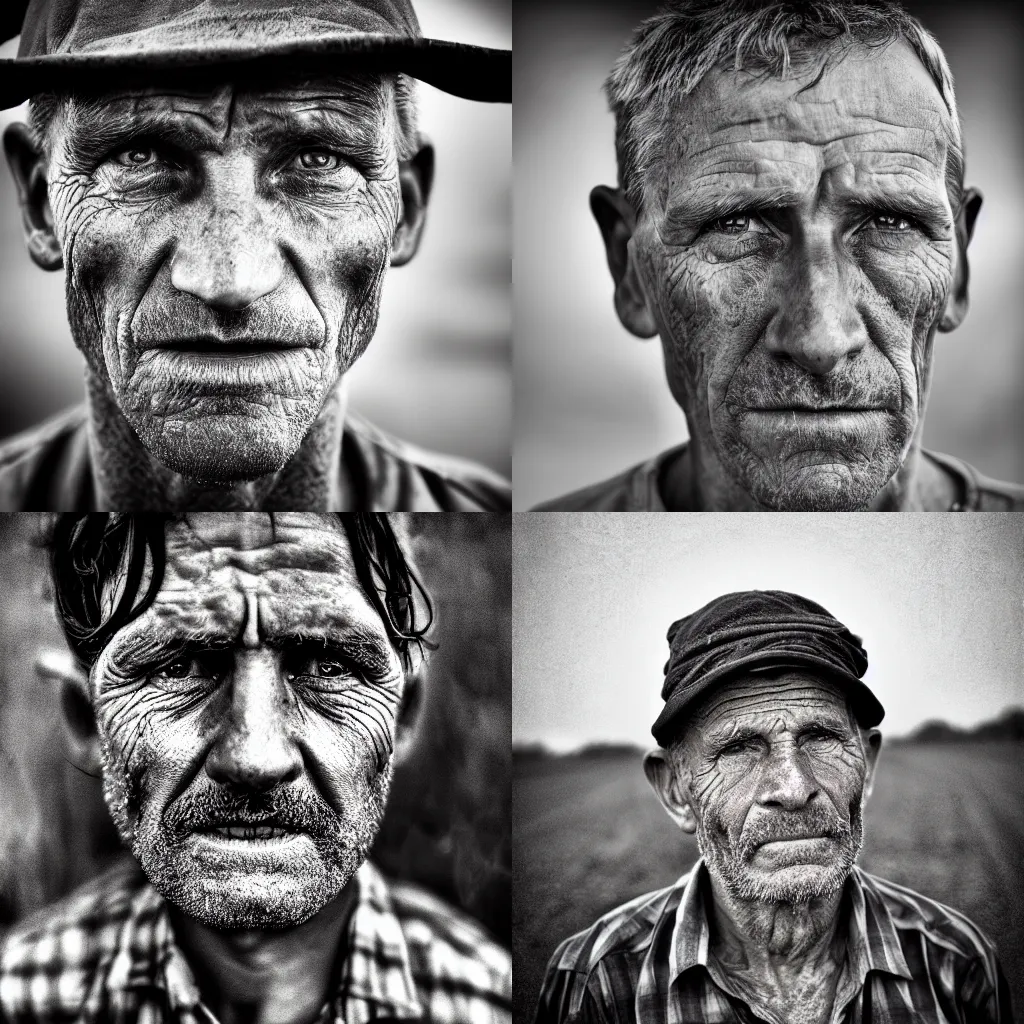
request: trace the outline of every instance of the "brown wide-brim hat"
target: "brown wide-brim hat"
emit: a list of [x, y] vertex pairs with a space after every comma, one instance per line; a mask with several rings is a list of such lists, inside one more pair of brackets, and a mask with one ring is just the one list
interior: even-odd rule
[[160, 79], [184, 82], [190, 77], [227, 73], [249, 77], [296, 71], [310, 76], [355, 71], [401, 72], [459, 97], [490, 102], [511, 102], [511, 51], [423, 37], [410, 0], [6, 0], [0, 0], [6, 7], [0, 18], [0, 42], [21, 32], [18, 56], [0, 60], [0, 108], [11, 107], [41, 92], [94, 91]]

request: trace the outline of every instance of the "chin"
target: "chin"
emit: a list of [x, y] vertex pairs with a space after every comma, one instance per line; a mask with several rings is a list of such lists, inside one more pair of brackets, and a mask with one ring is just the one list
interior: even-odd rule
[[808, 864], [797, 864], [765, 872], [751, 872], [744, 880], [743, 889], [751, 898], [770, 903], [802, 903], [831, 896], [841, 890], [850, 872], [850, 865], [835, 863], [830, 865]]
[[291, 421], [280, 415], [223, 414], [164, 422], [138, 431], [141, 440], [153, 456], [170, 470], [188, 479], [203, 483], [228, 485], [244, 481], [251, 481], [280, 471], [296, 454], [314, 418]]
[[899, 469], [902, 461], [888, 452], [883, 455], [874, 452], [871, 461], [844, 460], [831, 453], [812, 453], [802, 457], [798, 465], [796, 459], [761, 460], [745, 449], [739, 456], [727, 459], [726, 464], [731, 475], [762, 508], [775, 511], [798, 511], [823, 512], [867, 510]]

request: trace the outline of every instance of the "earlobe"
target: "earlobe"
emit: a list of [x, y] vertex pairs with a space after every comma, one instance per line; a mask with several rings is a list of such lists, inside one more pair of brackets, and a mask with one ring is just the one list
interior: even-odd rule
[[634, 256], [630, 244], [634, 232], [636, 220], [635, 212], [621, 189], [613, 189], [606, 186], [597, 186], [590, 193], [590, 207], [601, 232], [608, 264], [615, 286], [614, 299], [616, 312], [623, 326], [637, 337], [649, 338], [657, 335], [657, 326], [648, 305], [638, 274]]
[[100, 743], [90, 693], [88, 675], [69, 652], [51, 649], [40, 652], [35, 661], [36, 674], [41, 681], [56, 689], [64, 720], [65, 734], [70, 759], [74, 765], [87, 774], [99, 776], [101, 769]]
[[400, 266], [412, 259], [418, 249], [426, 218], [426, 212], [434, 177], [434, 149], [427, 139], [421, 139], [421, 147], [411, 159], [399, 162], [399, 179], [401, 190], [401, 207], [400, 218], [392, 241], [391, 266]]
[[44, 158], [36, 145], [28, 125], [19, 122], [8, 125], [3, 134], [4, 149], [16, 186], [26, 243], [30, 256], [37, 265], [46, 270], [57, 270], [63, 267], [63, 256], [54, 228], [53, 218], [48, 196], [48, 187]]
[[697, 820], [683, 787], [665, 750], [661, 748], [656, 748], [645, 755], [643, 766], [647, 779], [669, 816], [682, 831], [692, 834], [697, 831]]
[[956, 243], [956, 263], [953, 282], [939, 324], [939, 330], [945, 332], [952, 331], [961, 324], [967, 313], [969, 306], [969, 265], [967, 251], [982, 204], [982, 194], [974, 187], [964, 190], [960, 211], [955, 223]]

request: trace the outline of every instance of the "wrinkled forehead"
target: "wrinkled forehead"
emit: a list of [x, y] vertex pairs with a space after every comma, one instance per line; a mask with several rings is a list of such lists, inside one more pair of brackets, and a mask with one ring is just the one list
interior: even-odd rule
[[224, 80], [208, 78], [188, 82], [168, 81], [96, 94], [74, 94], [67, 108], [67, 127], [74, 133], [98, 131], [150, 116], [171, 116], [201, 120], [208, 129], [223, 136], [238, 128], [259, 126], [287, 117], [300, 125], [303, 120], [330, 119], [372, 127], [380, 124], [390, 110], [394, 76], [367, 72], [338, 74], [311, 78], [292, 74], [258, 82], [251, 79]]
[[751, 672], [728, 680], [715, 687], [697, 706], [691, 718], [691, 724], [702, 734], [711, 735], [734, 726], [770, 731], [793, 728], [814, 722], [848, 724], [853, 720], [845, 693], [839, 685], [825, 677], [799, 670], [781, 672], [777, 670], [770, 672]]
[[297, 634], [328, 637], [346, 631], [370, 632], [387, 641], [387, 631], [359, 582], [347, 537], [338, 517], [308, 513], [208, 513], [190, 515], [166, 528], [166, 563], [163, 581], [152, 606], [125, 631], [158, 629], [174, 636], [212, 636], [228, 641], [241, 639], [247, 628], [264, 639]]
[[856, 46], [822, 68], [819, 60], [801, 60], [786, 76], [752, 71], [715, 70], [706, 76], [692, 94], [675, 98], [669, 106], [669, 122], [677, 145], [673, 154], [698, 164], [717, 162], [717, 147], [753, 145], [760, 143], [793, 143], [822, 147], [836, 144], [848, 153], [862, 146], [867, 152], [876, 147], [881, 132], [885, 148], [902, 148], [942, 163], [949, 139], [956, 137], [957, 125], [936, 83], [911, 47], [901, 40], [883, 47]]

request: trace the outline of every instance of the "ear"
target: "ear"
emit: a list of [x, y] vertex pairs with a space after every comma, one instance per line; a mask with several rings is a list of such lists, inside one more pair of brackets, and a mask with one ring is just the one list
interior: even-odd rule
[[973, 235], [975, 225], [983, 200], [980, 192], [974, 187], [965, 190], [960, 210], [955, 224], [956, 242], [956, 261], [953, 284], [948, 296], [939, 326], [939, 331], [948, 332], [953, 330], [961, 324], [967, 313], [969, 305], [969, 268], [967, 249]]
[[615, 189], [605, 186], [597, 186], [590, 192], [590, 207], [600, 229], [605, 246], [608, 265], [615, 285], [614, 300], [616, 312], [622, 324], [638, 338], [650, 338], [657, 334], [657, 327], [643, 291], [629, 244], [636, 226], [636, 214], [621, 189]]
[[54, 229], [53, 218], [49, 200], [44, 156], [36, 146], [29, 125], [18, 122], [8, 125], [3, 134], [4, 150], [13, 176], [22, 213], [23, 226], [28, 252], [35, 263], [45, 270], [59, 270], [63, 265], [63, 257]]
[[399, 179], [401, 191], [401, 209], [400, 220], [393, 239], [391, 261], [391, 266], [400, 266], [408, 262], [417, 251], [425, 222], [427, 206], [432, 188], [434, 176], [434, 150], [428, 139], [421, 136], [421, 147], [411, 159], [399, 162]]
[[47, 649], [40, 652], [35, 661], [35, 669], [38, 679], [57, 689], [64, 720], [66, 739], [72, 763], [86, 773], [99, 776], [101, 769], [100, 745], [90, 693], [88, 674], [69, 652], [56, 649]]
[[686, 787], [678, 778], [668, 755], [664, 749], [658, 748], [648, 752], [644, 759], [644, 770], [647, 778], [669, 816], [682, 831], [693, 834], [697, 829], [697, 819], [692, 808]]
[[869, 729], [864, 737], [864, 748], [867, 768], [866, 773], [863, 797], [865, 801], [870, 795], [872, 788], [875, 771], [882, 743], [882, 735], [878, 729]]
[[416, 669], [407, 673], [396, 723], [395, 742], [395, 761], [397, 765], [408, 759], [413, 748], [418, 729], [418, 725], [422, 703], [423, 684], [422, 663]]

